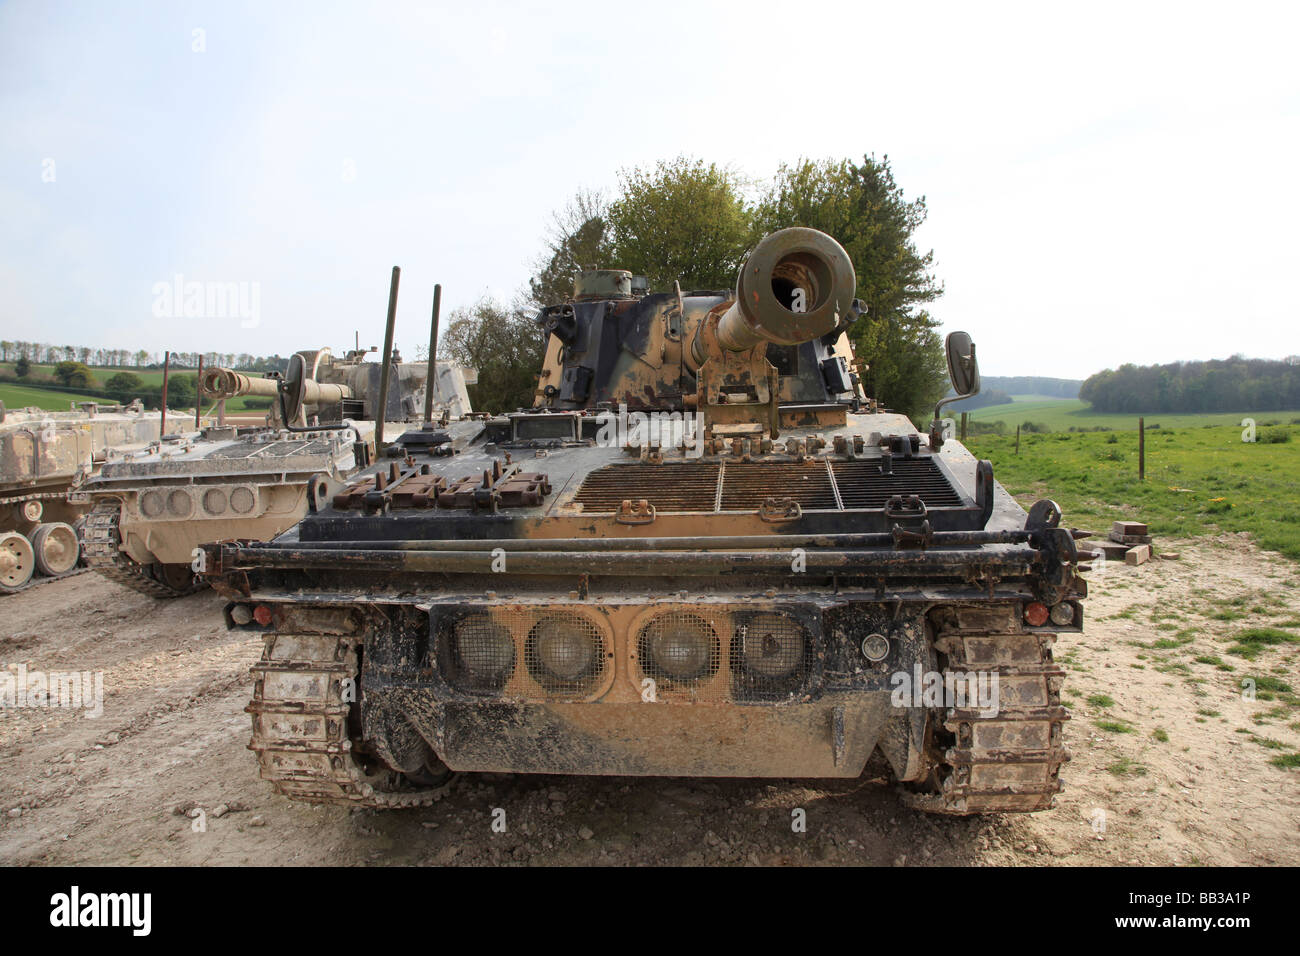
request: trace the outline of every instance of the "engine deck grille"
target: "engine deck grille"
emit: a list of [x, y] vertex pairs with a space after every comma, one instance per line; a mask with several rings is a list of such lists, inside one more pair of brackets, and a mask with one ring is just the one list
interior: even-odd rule
[[958, 507], [963, 503], [949, 481], [931, 458], [911, 459], [893, 459], [891, 475], [883, 475], [878, 461], [860, 460], [833, 462], [831, 466], [845, 508], [880, 509], [894, 495], [918, 495], [928, 508], [941, 507]]
[[816, 461], [806, 464], [795, 462], [741, 462], [725, 464], [722, 492], [722, 511], [755, 511], [767, 497], [776, 496], [795, 499], [804, 510], [832, 510], [837, 508], [836, 498], [830, 475], [824, 462]]
[[722, 463], [682, 462], [655, 465], [639, 463], [607, 465], [588, 474], [572, 501], [586, 512], [602, 513], [617, 512], [622, 500], [648, 500], [659, 513], [754, 512], [767, 497], [792, 498], [805, 510], [880, 510], [893, 495], [918, 495], [928, 508], [963, 506], [963, 499], [940, 468], [931, 458], [893, 459], [891, 474], [883, 474], [877, 458], [840, 461], [817, 460], [807, 463], [789, 461], [727, 462]]
[[574, 500], [589, 512], [615, 512], [624, 499], [649, 499], [660, 512], [714, 512], [718, 493], [719, 465], [701, 462], [652, 464], [609, 465], [594, 471], [585, 478]]

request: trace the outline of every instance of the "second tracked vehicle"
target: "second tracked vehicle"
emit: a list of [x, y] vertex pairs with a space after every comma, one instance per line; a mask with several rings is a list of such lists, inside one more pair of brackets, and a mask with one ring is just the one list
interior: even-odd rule
[[[254, 426], [219, 425], [169, 435], [149, 447], [111, 456], [98, 475], [83, 486], [78, 497], [91, 505], [83, 532], [87, 565], [113, 580], [156, 598], [180, 597], [204, 586], [194, 573], [194, 551], [201, 544], [226, 538], [268, 540], [293, 525], [306, 513], [308, 483], [315, 478], [343, 479], [369, 464], [375, 457], [378, 420], [398, 425], [420, 419], [429, 372], [425, 364], [395, 362], [381, 415], [381, 363], [364, 361], [366, 353], [357, 349], [336, 360], [328, 349], [295, 353], [282, 375], [262, 378], [222, 367], [205, 370], [200, 385], [202, 396], [220, 401], [240, 396], [268, 397], [273, 401], [265, 424]], [[432, 398], [432, 413], [439, 419], [458, 420], [470, 412], [464, 372], [445, 361], [440, 366]]]
[[87, 402], [58, 413], [34, 407], [7, 411], [0, 402], [0, 594], [21, 590], [38, 577], [56, 577], [73, 572], [81, 558], [79, 533], [86, 508], [74, 499], [76, 490], [89, 480], [115, 451], [140, 450], [160, 436], [161, 415], [147, 412], [141, 404], [115, 405]]

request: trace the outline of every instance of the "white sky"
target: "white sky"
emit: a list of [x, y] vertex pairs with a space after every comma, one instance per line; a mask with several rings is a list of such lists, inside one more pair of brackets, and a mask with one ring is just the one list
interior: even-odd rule
[[[765, 180], [782, 160], [888, 154], [907, 196], [926, 195], [931, 217], [919, 235], [948, 291], [933, 310], [948, 330], [963, 327], [977, 339], [984, 373], [1081, 377], [1118, 363], [1297, 353], [1300, 102], [1296, 4], [1157, 4], [653, 3], [546, 4], [8, 3], [0, 6], [0, 334], [5, 338], [108, 347], [288, 354], [295, 349], [381, 342], [390, 266], [403, 267], [397, 342], [409, 356], [426, 338], [433, 283], [444, 284], [444, 313], [488, 293], [508, 298], [529, 276], [550, 214], [582, 187], [614, 189], [619, 168], [690, 153]], [[155, 318], [153, 285], [179, 274], [190, 280], [259, 283], [261, 323], [245, 329], [238, 318]], [[207, 51], [191, 50], [199, 28]], [[41, 181], [51, 158], [56, 180]]]

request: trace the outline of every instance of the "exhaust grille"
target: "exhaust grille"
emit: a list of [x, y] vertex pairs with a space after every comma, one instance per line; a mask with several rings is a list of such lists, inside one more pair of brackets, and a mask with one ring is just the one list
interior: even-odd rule
[[851, 509], [882, 509], [890, 497], [897, 495], [917, 495], [928, 508], [941, 507], [961, 507], [962, 501], [947, 479], [932, 459], [925, 458], [893, 459], [892, 474], [883, 475], [878, 461], [858, 460], [833, 462], [831, 466], [844, 507]]
[[883, 474], [878, 460], [791, 462], [776, 461], [708, 463], [701, 462], [650, 464], [607, 465], [588, 474], [573, 500], [587, 512], [617, 512], [622, 501], [646, 499], [661, 513], [755, 512], [767, 497], [794, 498], [804, 510], [882, 509], [894, 495], [918, 495], [928, 508], [963, 506], [963, 500], [932, 458], [893, 459], [891, 473]]
[[609, 465], [596, 470], [586, 477], [574, 500], [588, 512], [616, 512], [623, 500], [648, 499], [659, 512], [711, 512], [715, 510], [720, 469], [718, 464], [694, 462], [690, 463], [666, 463], [658, 465]]
[[724, 465], [721, 511], [756, 511], [766, 498], [774, 496], [795, 499], [804, 510], [833, 510], [837, 507], [835, 494], [825, 462], [818, 461], [806, 464], [797, 462], [729, 462]]

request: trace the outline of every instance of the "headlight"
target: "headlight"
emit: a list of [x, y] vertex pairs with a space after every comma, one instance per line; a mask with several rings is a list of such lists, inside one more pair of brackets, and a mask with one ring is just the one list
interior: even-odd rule
[[696, 615], [682, 612], [670, 612], [655, 618], [643, 628], [638, 644], [642, 670], [652, 677], [658, 674], [671, 679], [681, 681], [697, 680], [715, 671], [718, 664], [718, 640], [712, 629], [704, 619]]
[[139, 500], [139, 507], [142, 514], [149, 518], [156, 518], [162, 515], [166, 506], [166, 499], [163, 493], [156, 489], [144, 491]]
[[240, 486], [232, 490], [229, 497], [231, 508], [239, 514], [249, 514], [256, 505], [256, 496], [250, 488]]
[[533, 627], [529, 636], [528, 652], [529, 670], [544, 684], [557, 680], [568, 683], [577, 681], [589, 674], [598, 662], [598, 654], [602, 649], [598, 633], [589, 622], [577, 615], [555, 615], [544, 618]]
[[738, 626], [737, 630], [741, 645], [741, 658], [746, 669], [758, 676], [770, 678], [781, 678], [789, 676], [799, 665], [804, 655], [805, 645], [803, 630], [798, 624], [776, 614], [761, 614]]
[[167, 497], [167, 510], [173, 516], [179, 518], [189, 517], [193, 509], [193, 502], [188, 492], [178, 489], [172, 491]]
[[472, 683], [481, 686], [502, 687], [513, 672], [515, 661], [515, 648], [513, 639], [508, 629], [484, 614], [476, 614], [462, 620], [454, 626], [454, 640], [457, 663]]

